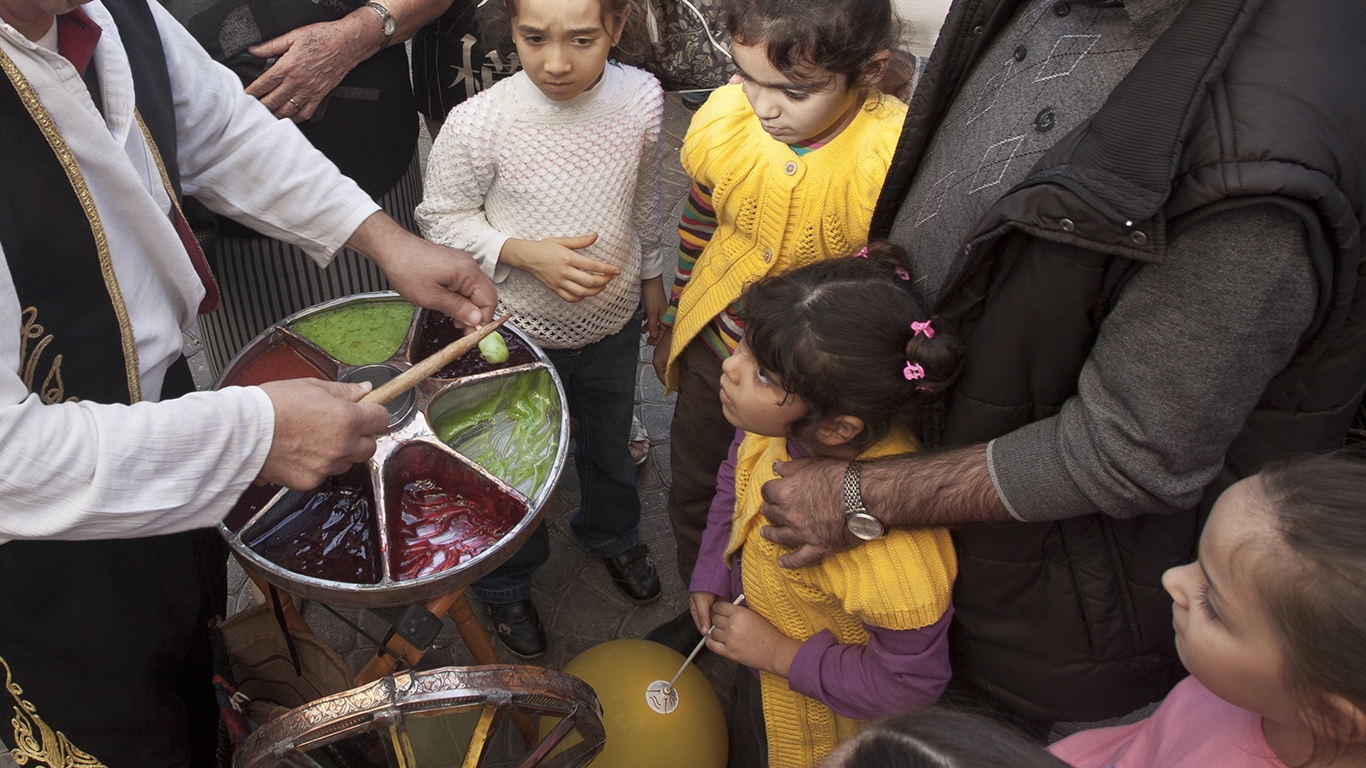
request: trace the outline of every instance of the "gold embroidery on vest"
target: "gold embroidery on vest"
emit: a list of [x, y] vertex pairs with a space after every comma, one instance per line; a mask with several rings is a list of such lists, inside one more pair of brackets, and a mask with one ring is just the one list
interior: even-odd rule
[[[37, 366], [44, 351], [54, 338], [52, 334], [44, 335], [44, 327], [37, 323], [37, 307], [28, 307], [23, 310], [22, 316], [20, 360], [20, 374], [26, 389], [39, 395], [42, 402], [46, 404], [56, 404], [65, 400], [73, 402], [79, 399], [75, 397], [65, 398], [61, 369], [63, 358], [61, 354], [55, 355], [48, 372], [38, 390], [33, 388], [33, 381]], [[30, 353], [29, 342], [34, 339], [41, 339]]]
[[140, 371], [135, 340], [126, 305], [114, 270], [107, 240], [92, 194], [71, 151], [60, 134], [52, 118], [20, 70], [4, 51], [0, 49], [0, 67], [8, 77], [29, 113], [44, 135], [64, 169], [88, 220], [96, 245], [102, 274], [120, 329], [130, 403], [141, 401]]
[[19, 766], [28, 766], [32, 760], [35, 768], [106, 768], [99, 760], [75, 747], [64, 734], [54, 730], [39, 717], [33, 704], [24, 700], [22, 688], [13, 681], [11, 670], [4, 659], [0, 657], [0, 666], [5, 670], [5, 689], [14, 702], [14, 715], [11, 721], [15, 746], [9, 754]]

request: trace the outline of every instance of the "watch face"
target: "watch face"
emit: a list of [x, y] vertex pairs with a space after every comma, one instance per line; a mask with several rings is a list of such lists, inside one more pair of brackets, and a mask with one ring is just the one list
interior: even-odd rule
[[385, 19], [383, 29], [385, 36], [392, 36], [395, 31], [396, 24], [394, 19], [391, 17]]
[[881, 523], [875, 518], [865, 513], [857, 513], [847, 518], [847, 529], [855, 536], [862, 540], [869, 541], [879, 538], [883, 535], [884, 529]]

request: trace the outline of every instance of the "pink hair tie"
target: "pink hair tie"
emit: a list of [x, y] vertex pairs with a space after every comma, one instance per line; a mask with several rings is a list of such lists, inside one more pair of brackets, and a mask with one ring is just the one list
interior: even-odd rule
[[903, 374], [906, 380], [916, 380], [925, 378], [925, 372], [923, 368], [920, 364], [907, 361]]
[[858, 250], [854, 256], [857, 258], [868, 258], [868, 249], [866, 245], [862, 247]]
[[923, 333], [927, 339], [934, 339], [935, 332], [931, 325], [931, 321], [928, 320], [923, 322], [911, 321], [911, 328], [913, 332], [913, 336]]
[[898, 266], [895, 271], [897, 275], [901, 280], [905, 281], [909, 281], [911, 277], [909, 272], [906, 268]]

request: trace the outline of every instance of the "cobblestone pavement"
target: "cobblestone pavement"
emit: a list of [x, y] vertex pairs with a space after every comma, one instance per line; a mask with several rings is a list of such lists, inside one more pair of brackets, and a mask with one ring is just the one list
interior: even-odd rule
[[[642, 504], [641, 540], [649, 545], [663, 584], [663, 597], [652, 605], [638, 606], [625, 599], [612, 584], [603, 564], [575, 541], [568, 526], [578, 503], [577, 478], [570, 460], [545, 513], [551, 529], [551, 558], [533, 578], [533, 596], [549, 636], [548, 654], [532, 663], [557, 670], [588, 647], [619, 637], [641, 637], [658, 624], [687, 609], [688, 593], [676, 570], [674, 542], [666, 510], [669, 481], [669, 432], [674, 396], [665, 394], [649, 362], [653, 349], [642, 343], [638, 373], [637, 413], [651, 436], [651, 457], [637, 476]], [[301, 611], [315, 633], [337, 651], [356, 672], [375, 654], [376, 638], [385, 637], [391, 622], [367, 610], [337, 609], [344, 621], [316, 602], [303, 601]], [[663, 203], [665, 220], [666, 264], [671, 264], [677, 241], [676, 226], [690, 182], [679, 165], [678, 154], [691, 115], [673, 93], [665, 99]], [[449, 618], [443, 618], [445, 629], [418, 667], [423, 669], [476, 663]], [[697, 662], [715, 685], [724, 702], [728, 700], [733, 664], [708, 653]], [[252, 606], [251, 586], [233, 561], [229, 561], [229, 614]], [[495, 641], [494, 645], [504, 662], [524, 664]], [[482, 606], [472, 596], [469, 600], [493, 637]], [[196, 371], [202, 387], [207, 385], [207, 370]]]

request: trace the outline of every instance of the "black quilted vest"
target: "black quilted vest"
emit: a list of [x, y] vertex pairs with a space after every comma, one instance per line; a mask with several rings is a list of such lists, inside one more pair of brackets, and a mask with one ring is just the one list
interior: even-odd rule
[[[1091, 119], [1067, 136], [985, 214], [957, 252], [938, 310], [967, 342], [967, 367], [947, 409], [943, 444], [981, 443], [1053, 414], [1076, 392], [1078, 376], [1109, 310], [1136, 269], [1163, 261], [1170, 236], [1206, 216], [1239, 206], [1271, 203], [1283, 206], [1303, 220], [1320, 286], [1316, 317], [1291, 364], [1273, 379], [1227, 453], [1225, 465], [1198, 508], [1125, 520], [1095, 514], [1058, 523], [962, 528], [954, 533], [960, 564], [952, 642], [956, 671], [1032, 717], [1088, 721], [1122, 714], [1162, 697], [1185, 674], [1174, 654], [1170, 602], [1159, 581], [1164, 569], [1192, 560], [1203, 519], [1218, 492], [1277, 456], [1339, 446], [1366, 387], [1366, 295], [1361, 245], [1366, 189], [1366, 5], [1356, 0], [1193, 0]], [[886, 237], [928, 142], [978, 57], [1019, 6], [1022, 0], [964, 0], [955, 3], [916, 94], [874, 219], [872, 235]]]

